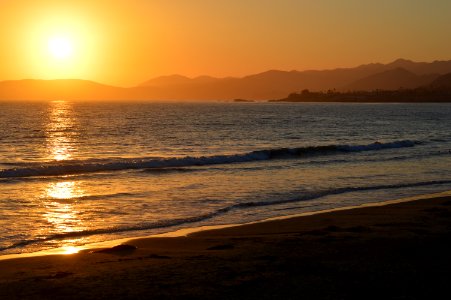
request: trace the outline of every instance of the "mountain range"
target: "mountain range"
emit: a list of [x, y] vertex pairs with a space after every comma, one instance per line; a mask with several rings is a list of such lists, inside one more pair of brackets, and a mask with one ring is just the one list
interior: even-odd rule
[[272, 70], [239, 78], [232, 77], [220, 78], [205, 76], [190, 78], [179, 75], [163, 76], [151, 79], [134, 87], [126, 88], [105, 85], [90, 81], [74, 79], [54, 80], [32, 80], [0, 81], [0, 100], [55, 100], [59, 99], [78, 100], [228, 100], [239, 98], [258, 100], [276, 99], [285, 97], [290, 93], [308, 89], [312, 91], [325, 91], [329, 90], [346, 91], [394, 90], [402, 88], [410, 89], [425, 86], [445, 88], [451, 88], [451, 61], [418, 62], [402, 59], [398, 59], [391, 63], [385, 64], [376, 63], [363, 65], [353, 68], [341, 68], [329, 70], [289, 71]]

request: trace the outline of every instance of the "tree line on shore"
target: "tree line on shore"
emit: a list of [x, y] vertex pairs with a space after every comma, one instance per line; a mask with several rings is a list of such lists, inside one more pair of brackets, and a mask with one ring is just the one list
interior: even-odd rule
[[269, 102], [413, 102], [451, 102], [451, 89], [445, 88], [420, 87], [420, 88], [411, 89], [385, 90], [361, 91], [352, 91], [342, 92], [333, 90], [313, 92], [305, 89], [298, 93], [297, 92], [289, 94], [286, 98], [274, 100], [269, 100]]

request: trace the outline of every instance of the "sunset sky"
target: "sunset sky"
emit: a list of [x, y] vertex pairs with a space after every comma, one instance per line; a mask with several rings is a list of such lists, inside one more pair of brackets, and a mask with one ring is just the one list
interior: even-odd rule
[[378, 1], [352, 0], [277, 0], [138, 0], [98, 1], [78, 0], [74, 1], [26, 0], [0, 0], [0, 80], [32, 78], [50, 79], [67, 78], [80, 78], [121, 86], [132, 86], [156, 76], [176, 73], [192, 77], [202, 75], [219, 76], [241, 76], [271, 69], [289, 70], [322, 69], [341, 67], [349, 67], [372, 62], [386, 63], [401, 57], [418, 61], [446, 60], [451, 59], [451, 21], [451, 1], [445, 0], [422, 1], [418, 0], [382, 0]]

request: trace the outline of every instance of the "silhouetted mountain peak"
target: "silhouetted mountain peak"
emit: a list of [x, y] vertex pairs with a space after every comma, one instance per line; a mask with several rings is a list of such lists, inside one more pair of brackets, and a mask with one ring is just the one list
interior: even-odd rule
[[185, 76], [174, 74], [172, 75], [160, 76], [147, 81], [139, 85], [142, 86], [153, 86], [166, 85], [170, 85], [187, 83], [192, 80], [191, 79]]
[[246, 79], [265, 78], [269, 79], [271, 78], [275, 78], [284, 77], [289, 74], [290, 74], [290, 72], [279, 70], [270, 70], [263, 72], [246, 76], [241, 79], [247, 80]]
[[204, 76], [199, 76], [194, 78], [193, 80], [198, 81], [212, 81], [217, 79], [217, 78], [210, 76], [202, 75]]
[[387, 65], [398, 66], [402, 66], [408, 64], [410, 64], [415, 63], [413, 61], [401, 58], [399, 58], [392, 62]]
[[140, 87], [165, 86], [172, 86], [185, 85], [194, 83], [197, 84], [213, 82], [219, 79], [214, 77], [205, 75], [192, 78], [176, 74], [171, 75], [162, 76], [151, 79], [139, 85]]

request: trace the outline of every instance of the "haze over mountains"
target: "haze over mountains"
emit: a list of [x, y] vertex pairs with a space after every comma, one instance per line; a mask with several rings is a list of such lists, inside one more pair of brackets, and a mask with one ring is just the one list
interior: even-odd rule
[[110, 86], [83, 80], [30, 80], [4, 81], [0, 82], [0, 99], [7, 100], [55, 100], [59, 99], [78, 100], [228, 100], [239, 98], [258, 100], [276, 99], [285, 97], [290, 93], [308, 89], [312, 91], [320, 91], [335, 90], [339, 91], [394, 90], [401, 88], [416, 88], [421, 86], [442, 87], [450, 86], [451, 75], [440, 77], [451, 72], [451, 61], [417, 62], [399, 59], [386, 65], [381, 63], [363, 65], [353, 68], [342, 68], [330, 70], [288, 71], [272, 70], [239, 78], [217, 78], [206, 76], [197, 77], [193, 79], [179, 75], [163, 76], [151, 79], [135, 87], [125, 88]]

